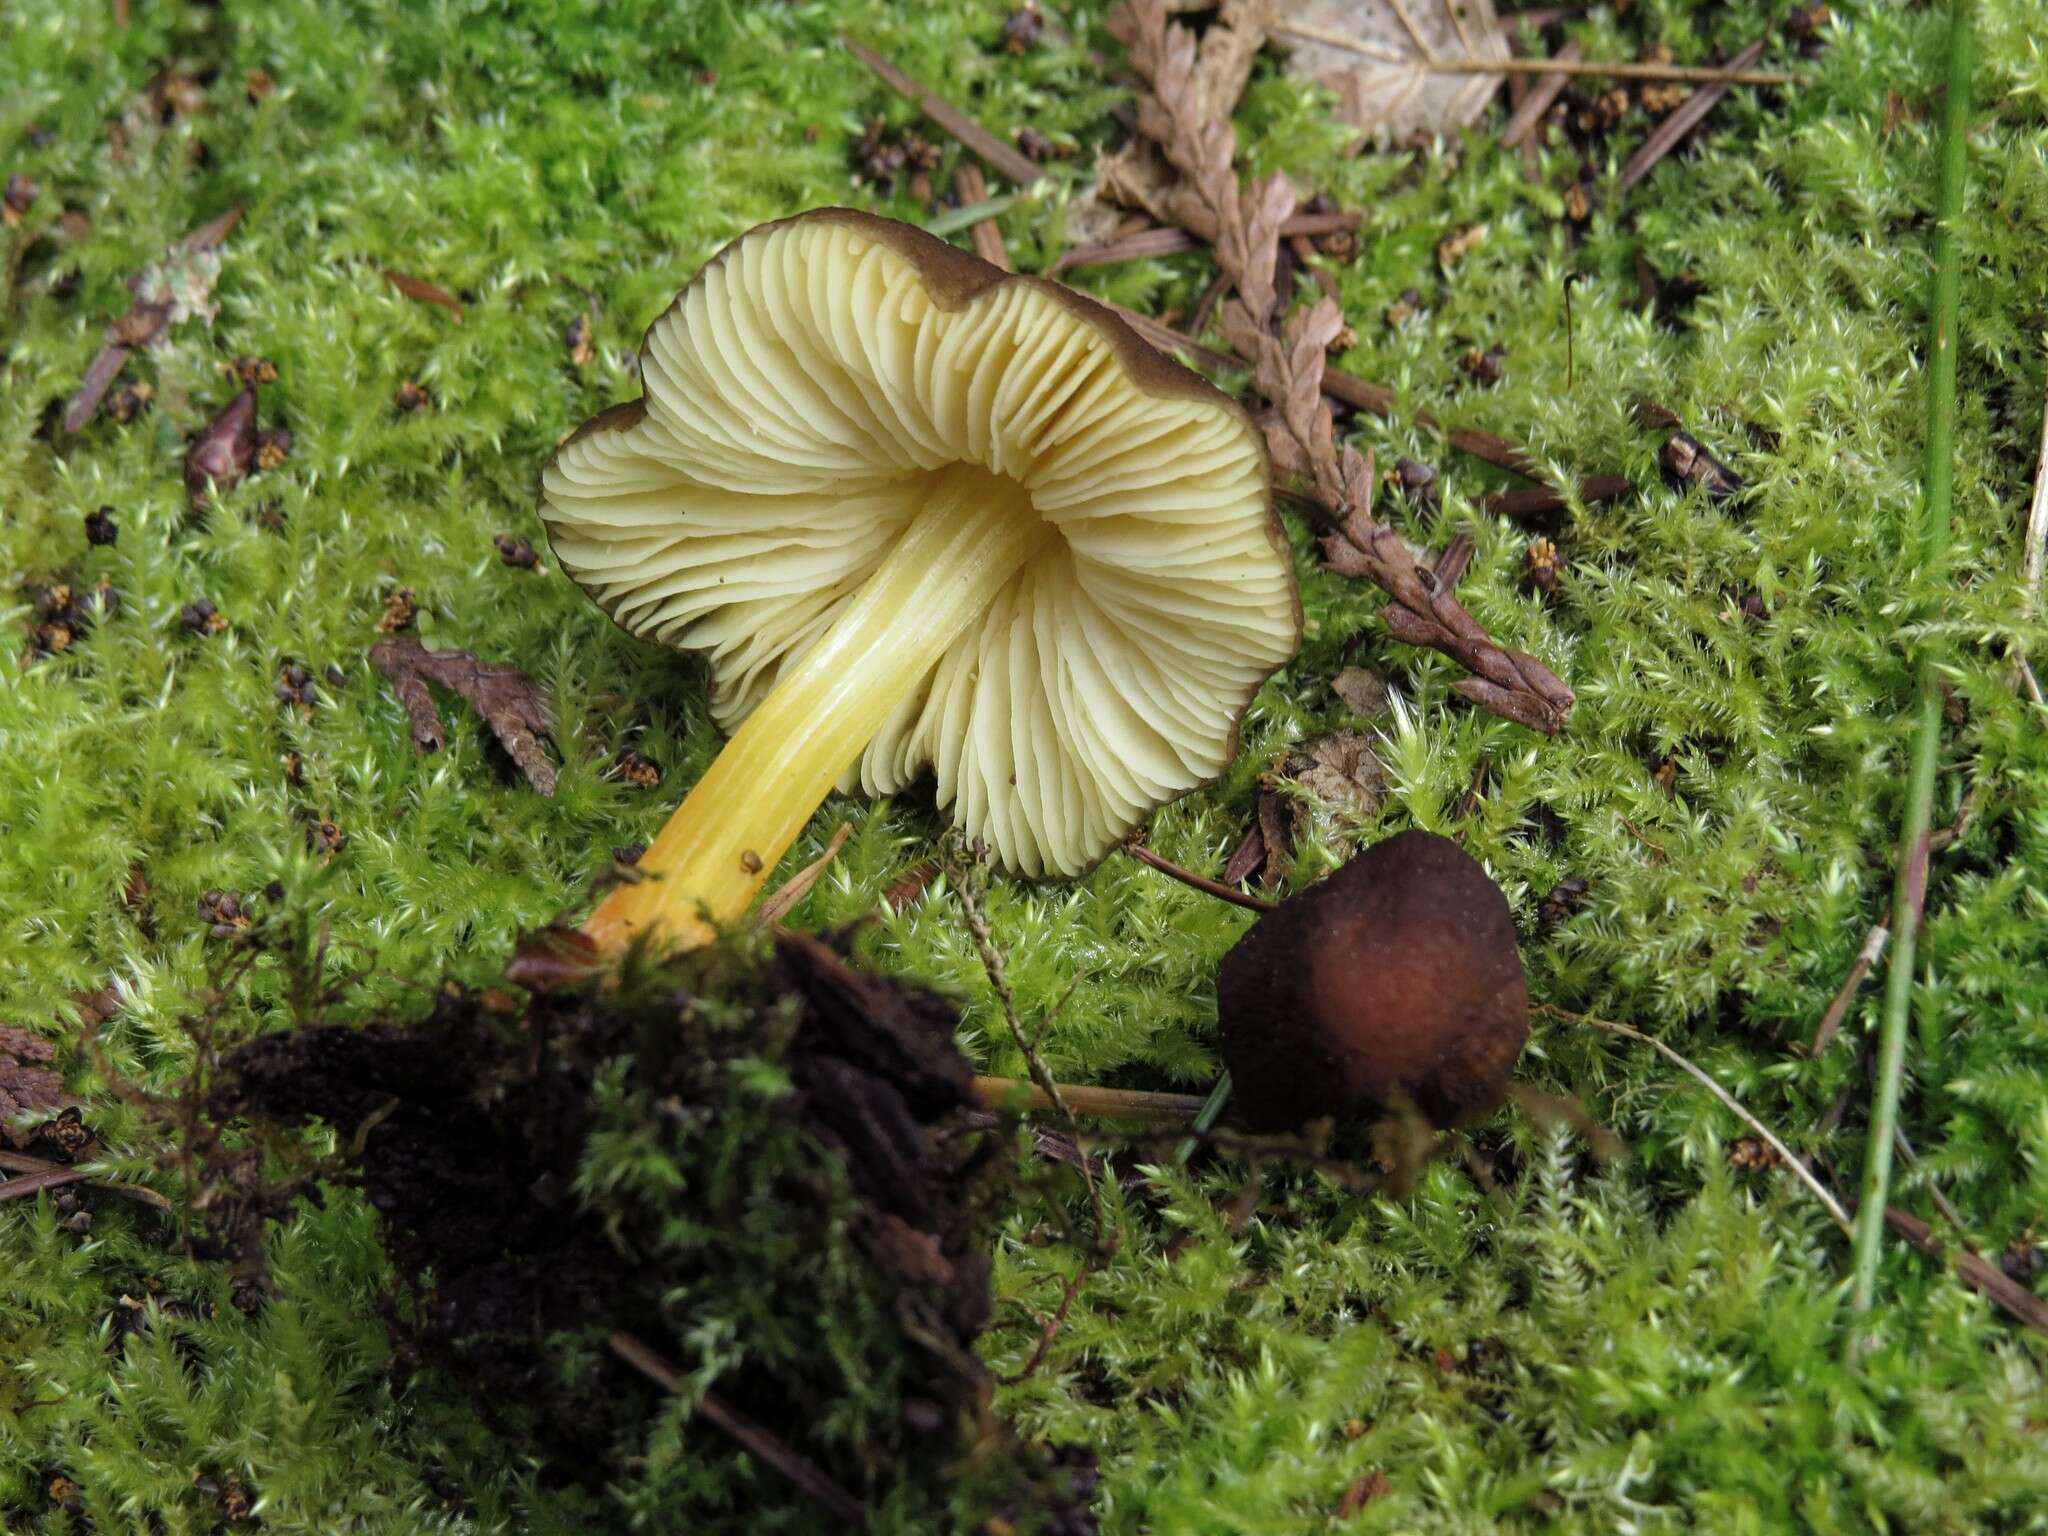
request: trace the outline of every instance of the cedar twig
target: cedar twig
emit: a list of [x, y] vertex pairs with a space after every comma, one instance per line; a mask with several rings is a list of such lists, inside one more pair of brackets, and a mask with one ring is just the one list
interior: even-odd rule
[[1145, 847], [1141, 842], [1126, 842], [1124, 850], [1128, 855], [1190, 887], [1235, 905], [1259, 912], [1273, 911], [1278, 903], [1184, 869]]
[[1706, 1087], [1717, 1099], [1753, 1130], [1809, 1189], [1845, 1235], [1853, 1230], [1852, 1218], [1838, 1199], [1771, 1129], [1703, 1069], [1668, 1044], [1629, 1025], [1572, 1012], [1549, 1004], [1536, 1004], [1534, 1010], [1550, 1017], [1590, 1027], [1647, 1044]]
[[1726, 76], [1718, 82], [1701, 86], [1655, 128], [1625, 165], [1618, 179], [1618, 191], [1625, 193], [1637, 185], [1692, 132], [1726, 94], [1733, 82], [1761, 57], [1768, 39], [1758, 39], [1731, 60]]
[[[995, 217], [991, 216], [977, 221], [970, 226], [970, 232], [977, 254], [985, 261], [1006, 272], [1014, 270]], [[970, 161], [963, 160], [955, 171], [955, 188], [962, 206], [969, 207], [988, 201], [988, 188], [981, 169]]]
[[[172, 1202], [155, 1190], [143, 1185], [128, 1184], [114, 1179], [94, 1176], [83, 1179], [89, 1185], [164, 1211], [174, 1209]], [[37, 1174], [66, 1169], [71, 1166], [24, 1154], [0, 1151], [0, 1170], [23, 1174]]]
[[1882, 954], [1890, 937], [1890, 929], [1880, 922], [1872, 928], [1862, 948], [1820, 1022], [1809, 1047], [1809, 1054], [1816, 1057], [1824, 1053], [1838, 1031], [1870, 971]]
[[1498, 58], [1423, 56], [1402, 53], [1341, 32], [1298, 21], [1276, 21], [1269, 29], [1275, 34], [1292, 37], [1368, 57], [1380, 62], [1444, 74], [1564, 74], [1664, 82], [1711, 82], [1725, 85], [1803, 85], [1802, 76], [1786, 72], [1753, 70], [1754, 57], [1736, 59], [1726, 66], [1686, 66], [1673, 64], [1567, 59], [1562, 52], [1553, 58], [1502, 57]]
[[[1492, 514], [1516, 520], [1539, 519], [1562, 510], [1569, 505], [1570, 498], [1566, 491], [1548, 484], [1489, 493], [1480, 499], [1482, 509]], [[1633, 488], [1633, 483], [1625, 476], [1601, 475], [1584, 477], [1576, 489], [1577, 497], [1589, 506], [1620, 498]]]
[[843, 44], [889, 88], [914, 103], [924, 117], [982, 160], [987, 166], [1019, 188], [1032, 186], [1044, 174], [1036, 163], [977, 123], [972, 117], [907, 74], [885, 56], [842, 33]]
[[1326, 349], [1344, 326], [1340, 309], [1326, 298], [1286, 318], [1284, 336], [1273, 334], [1283, 309], [1276, 273], [1280, 225], [1294, 210], [1293, 191], [1283, 174], [1241, 186], [1234, 169], [1235, 135], [1229, 124], [1206, 115], [1195, 78], [1196, 45], [1191, 32], [1168, 21], [1163, 0], [1130, 0], [1111, 17], [1110, 27], [1128, 46], [1133, 65], [1151, 88], [1139, 100], [1139, 125], [1182, 178], [1173, 204], [1190, 212], [1189, 227], [1213, 229], [1216, 257], [1237, 291], [1223, 307], [1223, 331], [1237, 352], [1253, 360], [1256, 390], [1280, 413], [1267, 438], [1278, 462], [1307, 475], [1335, 527], [1324, 540], [1325, 559], [1341, 574], [1370, 578], [1394, 599], [1383, 615], [1396, 640], [1442, 650], [1474, 673], [1455, 685], [1471, 702], [1548, 734], [1560, 730], [1575, 700], [1569, 688], [1536, 658], [1498, 645], [1451, 595], [1429, 580], [1396, 532], [1371, 518], [1373, 477], [1370, 459], [1348, 444], [1336, 444], [1332, 414], [1323, 396]]
[[[697, 1400], [693, 1411], [726, 1434], [750, 1455], [783, 1476], [795, 1488], [832, 1516], [855, 1527], [866, 1528], [867, 1512], [861, 1502], [830, 1477], [822, 1468], [763, 1426], [724, 1401], [714, 1392], [706, 1390]], [[609, 1348], [618, 1358], [671, 1395], [686, 1396], [686, 1383], [673, 1365], [632, 1335], [616, 1330], [608, 1338]]]
[[[1926, 897], [1933, 802], [1944, 714], [1936, 657], [1925, 649], [1918, 659], [1918, 710], [1894, 893], [1893, 944], [1880, 1032], [1879, 1060], [1854, 1253], [1853, 1306], [1866, 1311], [1874, 1300], [1912, 1001], [1917, 936]], [[1931, 299], [1925, 487], [1920, 530], [1919, 574], [1936, 583], [1947, 563], [1950, 540], [1957, 368], [1960, 258], [1956, 232], [1963, 211], [1971, 80], [1971, 0], [1953, 0], [1950, 20], [1947, 91], [1935, 242], [1935, 271]]]

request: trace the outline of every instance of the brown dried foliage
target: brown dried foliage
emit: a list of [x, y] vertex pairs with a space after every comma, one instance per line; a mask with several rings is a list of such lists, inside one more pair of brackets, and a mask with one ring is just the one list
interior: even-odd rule
[[552, 715], [541, 687], [514, 665], [487, 663], [460, 649], [429, 650], [407, 634], [380, 640], [369, 653], [372, 663], [386, 678], [409, 716], [414, 744], [421, 753], [438, 751], [446, 744], [445, 729], [427, 684], [436, 683], [459, 695], [479, 713], [532, 786], [543, 795], [553, 795], [558, 771], [539, 740], [552, 730]]
[[1431, 574], [1420, 567], [1396, 532], [1371, 518], [1373, 471], [1370, 456], [1335, 440], [1332, 412], [1322, 393], [1327, 348], [1344, 326], [1341, 310], [1327, 297], [1282, 319], [1276, 272], [1281, 225], [1294, 210], [1294, 193], [1283, 175], [1241, 185], [1233, 168], [1235, 137], [1229, 122], [1206, 110], [1197, 73], [1198, 46], [1188, 29], [1169, 22], [1164, 0], [1129, 0], [1110, 18], [1110, 31], [1127, 45], [1133, 66], [1151, 88], [1139, 98], [1139, 126], [1179, 178], [1162, 196], [1175, 220], [1210, 241], [1237, 293], [1223, 307], [1222, 326], [1233, 347], [1255, 364], [1255, 388], [1275, 409], [1264, 424], [1277, 466], [1304, 474], [1335, 528], [1324, 540], [1325, 559], [1338, 574], [1371, 579], [1394, 600], [1384, 613], [1395, 639], [1449, 653], [1476, 674], [1457, 683], [1458, 692], [1482, 707], [1548, 734], [1560, 730], [1575, 700], [1569, 688], [1536, 658], [1498, 645]]

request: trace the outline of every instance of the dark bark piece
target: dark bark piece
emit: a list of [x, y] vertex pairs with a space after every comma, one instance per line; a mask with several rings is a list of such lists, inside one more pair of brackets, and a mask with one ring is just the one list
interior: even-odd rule
[[453, 295], [431, 282], [385, 267], [381, 274], [400, 293], [414, 300], [443, 307], [454, 316], [456, 324], [461, 325], [463, 321], [461, 304]]
[[[1520, 520], [1537, 520], [1563, 510], [1569, 503], [1565, 492], [1550, 486], [1539, 486], [1492, 493], [1482, 499], [1482, 507], [1491, 513]], [[1587, 505], [1595, 505], [1621, 498], [1633, 489], [1633, 483], [1625, 476], [1604, 475], [1587, 477], [1580, 482], [1577, 491], [1579, 499]]]
[[72, 434], [82, 431], [97, 415], [106, 394], [125, 365], [132, 349], [109, 341], [100, 348], [89, 367], [79, 390], [67, 405], [62, 421], [65, 431]]
[[398, 635], [378, 642], [369, 652], [373, 665], [385, 676], [410, 719], [414, 744], [424, 754], [445, 746], [445, 731], [427, 684], [433, 682], [457, 694], [481, 715], [530, 784], [545, 797], [554, 794], [558, 770], [539, 739], [553, 730], [551, 712], [539, 686], [522, 669], [506, 664], [484, 662], [460, 649], [429, 650], [409, 635]]
[[1255, 820], [1225, 864], [1221, 877], [1224, 884], [1236, 887], [1258, 874], [1266, 859], [1266, 850], [1261, 825]]
[[54, 1047], [50, 1041], [14, 1026], [0, 1025], [0, 1137], [12, 1142], [16, 1139], [6, 1124], [22, 1113], [59, 1107], [71, 1102], [64, 1093], [62, 1073], [42, 1065], [54, 1059]]
[[1742, 478], [1689, 433], [1679, 430], [1672, 433], [1661, 450], [1660, 461], [1668, 477], [1681, 488], [1697, 484], [1714, 501], [1726, 501], [1738, 495], [1745, 485]]
[[210, 493], [209, 486], [222, 490], [231, 488], [247, 476], [255, 457], [257, 446], [255, 391], [245, 388], [205, 426], [192, 442], [187, 453], [183, 478], [195, 506], [205, 506]]

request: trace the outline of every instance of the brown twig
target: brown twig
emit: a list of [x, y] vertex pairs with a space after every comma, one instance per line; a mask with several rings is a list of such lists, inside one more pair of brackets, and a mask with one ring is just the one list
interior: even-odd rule
[[1885, 1209], [1886, 1224], [1909, 1244], [1936, 1260], [1947, 1259], [1960, 1279], [2039, 1334], [2048, 1335], [2048, 1306], [1994, 1265], [1970, 1253], [1948, 1255], [1928, 1224], [1894, 1206]]
[[1622, 169], [1617, 184], [1619, 191], [1625, 193], [1637, 185], [1693, 131], [1727, 93], [1736, 73], [1746, 71], [1764, 52], [1768, 39], [1758, 39], [1730, 61], [1728, 79], [1702, 86], [1656, 127]]
[[[1062, 254], [1045, 273], [1054, 277], [1077, 268], [1116, 264], [1143, 259], [1155, 259], [1200, 248], [1204, 243], [1186, 230], [1164, 226], [1144, 230], [1107, 242], [1075, 247]], [[1279, 231], [1283, 238], [1306, 238], [1357, 229], [1361, 220], [1357, 214], [1339, 213], [1321, 214], [1295, 214], [1284, 221]]]
[[[1532, 142], [1536, 128], [1564, 90], [1570, 77], [1565, 70], [1553, 66], [1535, 80], [1501, 132], [1500, 141], [1503, 147], [1513, 148], [1525, 141]], [[1553, 64], [1575, 62], [1582, 57], [1582, 50], [1576, 41], [1566, 43], [1549, 63]]]
[[974, 1081], [975, 1090], [982, 1103], [991, 1110], [1017, 1107], [1029, 1111], [1059, 1111], [1108, 1119], [1180, 1124], [1194, 1119], [1206, 1102], [1206, 1096], [1066, 1084], [1060, 1084], [1057, 1102], [1039, 1083], [1009, 1078], [977, 1076]]
[[[1513, 519], [1543, 518], [1569, 506], [1570, 497], [1564, 490], [1546, 485], [1489, 493], [1480, 500], [1482, 508], [1492, 514]], [[1585, 476], [1576, 488], [1577, 498], [1589, 506], [1617, 499], [1633, 490], [1633, 482], [1623, 475]]]
[[1293, 211], [1293, 191], [1282, 174], [1242, 186], [1233, 167], [1235, 136], [1229, 124], [1206, 115], [1194, 75], [1196, 44], [1187, 29], [1168, 22], [1163, 0], [1129, 0], [1111, 18], [1110, 27], [1128, 46], [1133, 65], [1151, 87], [1139, 100], [1139, 125], [1182, 178], [1173, 204], [1188, 211], [1191, 229], [1212, 228], [1218, 265], [1230, 275], [1237, 294], [1223, 305], [1223, 332], [1240, 354], [1254, 360], [1255, 386], [1280, 415], [1267, 437], [1278, 461], [1306, 475], [1335, 525], [1324, 541], [1325, 560], [1340, 574], [1369, 578], [1393, 599], [1383, 614], [1395, 639], [1444, 651], [1475, 674], [1458, 682], [1456, 691], [1480, 706], [1548, 734], [1561, 729], [1575, 700], [1570, 689], [1536, 658], [1497, 644], [1456, 600], [1429, 580], [1396, 532], [1371, 518], [1373, 478], [1370, 460], [1350, 444], [1338, 445], [1323, 388], [1326, 350], [1344, 326], [1340, 309], [1326, 298], [1286, 318], [1284, 335], [1274, 335], [1283, 308], [1276, 278], [1280, 225]]
[[[969, 232], [977, 253], [982, 259], [1004, 271], [1014, 270], [996, 220], [992, 215], [970, 226]], [[987, 201], [989, 196], [987, 184], [980, 167], [963, 159], [955, 172], [955, 189], [963, 208]]]
[[[1977, 1254], [1977, 1248], [1970, 1238], [1965, 1221], [1938, 1185], [1931, 1180], [1924, 1186], [1937, 1209], [1955, 1231], [1964, 1248], [1972, 1254]], [[1894, 1144], [1903, 1162], [1910, 1168], [1919, 1166], [1919, 1158], [1903, 1129], [1894, 1127]]]
[[[0, 1168], [12, 1172], [36, 1176], [60, 1172], [77, 1175], [77, 1179], [92, 1186], [165, 1212], [174, 1210], [173, 1202], [146, 1186], [130, 1184], [104, 1177], [78, 1174], [74, 1167], [23, 1154], [0, 1151]], [[38, 1187], [54, 1187], [58, 1183], [67, 1183], [75, 1180], [68, 1178]], [[0, 1190], [11, 1189], [22, 1180], [0, 1185]], [[24, 1188], [20, 1193], [33, 1193]]]
[[1567, 60], [1561, 55], [1549, 59], [1512, 57], [1496, 58], [1422, 56], [1404, 54], [1338, 31], [1296, 21], [1276, 21], [1270, 31], [1372, 58], [1376, 61], [1445, 74], [1543, 74], [1561, 71], [1570, 75], [1667, 82], [1714, 82], [1724, 85], [1802, 85], [1803, 78], [1793, 73], [1750, 69], [1755, 57], [1739, 58], [1726, 66], [1688, 66], [1642, 62]]
[[[773, 1470], [823, 1510], [844, 1523], [863, 1528], [867, 1525], [867, 1511], [861, 1502], [830, 1477], [822, 1468], [763, 1426], [724, 1401], [714, 1392], [707, 1390], [697, 1399], [694, 1411], [733, 1440], [740, 1448]], [[637, 1338], [620, 1330], [609, 1335], [608, 1344], [614, 1355], [669, 1394], [686, 1396], [686, 1385], [676, 1368]]]
[[852, 822], [843, 822], [836, 830], [822, 854], [799, 871], [761, 903], [755, 919], [764, 926], [779, 923], [812, 889], [839, 853], [852, 833]]
[[1128, 855], [1190, 887], [1235, 905], [1258, 912], [1273, 911], [1278, 903], [1184, 869], [1136, 842], [1125, 844], [1125, 851]]
[[[1040, 1337], [1032, 1355], [1017, 1372], [998, 1378], [1001, 1385], [1015, 1385], [1029, 1378], [1043, 1365], [1058, 1334], [1063, 1327], [1081, 1287], [1094, 1271], [1094, 1261], [1090, 1259], [1079, 1263], [1071, 1277], [1064, 1283], [1062, 1297], [1055, 1310], [1049, 1317], [1040, 1318]], [[1088, 1158], [1083, 1154], [1084, 1167]]]
[[842, 34], [843, 44], [889, 88], [914, 103], [922, 115], [1018, 188], [1033, 186], [1043, 173], [1037, 164], [986, 129], [958, 107], [928, 89], [882, 55], [847, 34]]
[[1549, 1004], [1536, 1004], [1534, 1010], [1550, 1017], [1589, 1027], [1647, 1044], [1706, 1087], [1715, 1097], [1753, 1130], [1812, 1192], [1845, 1235], [1853, 1231], [1853, 1219], [1838, 1199], [1768, 1126], [1706, 1072], [1669, 1045], [1626, 1024], [1575, 1013]]
[[1476, 550], [1476, 541], [1470, 531], [1460, 530], [1449, 544], [1438, 556], [1431, 568], [1432, 577], [1447, 590], [1454, 590], [1467, 570]]
[[[1030, 1077], [1062, 1120], [1077, 1146], [1082, 1146], [1082, 1131], [1075, 1112], [1020, 1021], [1013, 991], [1007, 979], [1006, 958], [996, 942], [981, 902], [976, 876], [984, 870], [977, 845], [972, 863], [964, 855], [950, 859], [949, 873], [964, 920], [1016, 1046], [1024, 1056]], [[1104, 1256], [1115, 1252], [1121, 1235], [1111, 1232], [1092, 1161], [1084, 1156], [1081, 1170], [1088, 1189], [1094, 1223], [1094, 1244]], [[949, 845], [957, 855], [961, 846], [956, 840]]]
[[1871, 929], [1855, 961], [1819, 1023], [1809, 1047], [1809, 1054], [1816, 1057], [1824, 1053], [1844, 1022], [1858, 992], [1888, 943], [1891, 930], [1880, 922]]

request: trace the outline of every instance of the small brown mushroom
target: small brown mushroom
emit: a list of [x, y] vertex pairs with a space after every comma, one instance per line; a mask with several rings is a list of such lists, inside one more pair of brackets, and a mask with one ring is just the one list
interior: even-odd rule
[[1409, 1105], [1442, 1129], [1470, 1122], [1498, 1106], [1527, 1037], [1526, 982], [1507, 901], [1480, 865], [1450, 839], [1422, 831], [1408, 831], [1382, 841], [1260, 919], [1222, 960], [1217, 981], [1224, 1058], [1232, 1076], [1236, 1114], [1255, 1131], [1286, 1130], [1324, 1116], [1355, 1121]]

